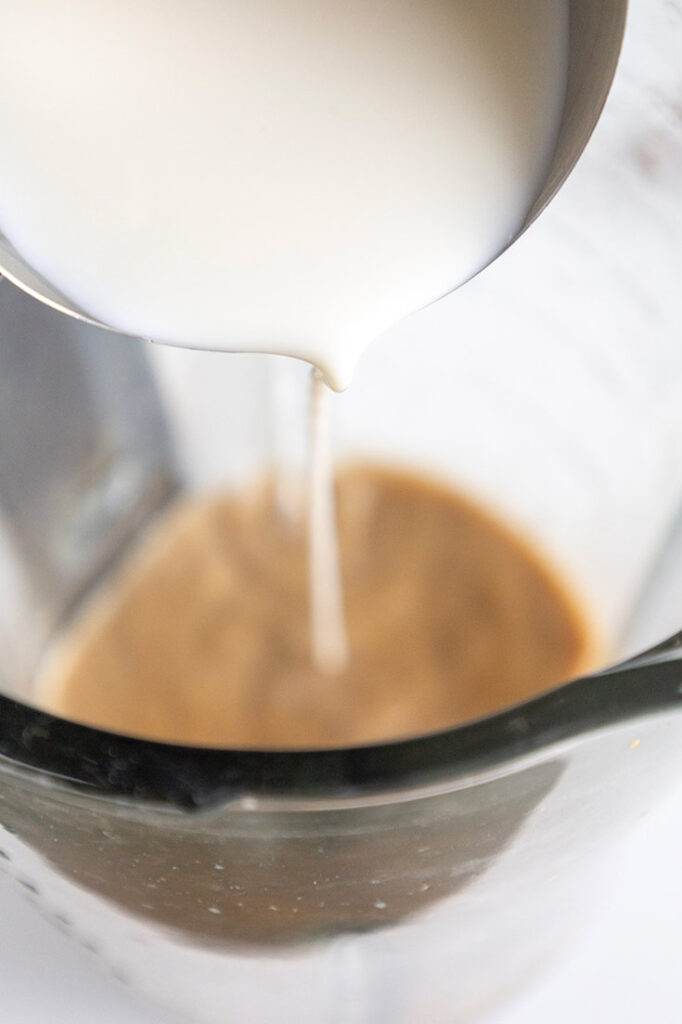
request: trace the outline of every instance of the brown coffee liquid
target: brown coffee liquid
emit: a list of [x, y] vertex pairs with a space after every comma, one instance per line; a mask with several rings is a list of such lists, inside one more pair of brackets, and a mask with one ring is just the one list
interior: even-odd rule
[[41, 691], [45, 703], [58, 714], [115, 731], [177, 742], [245, 747], [322, 747], [385, 740], [438, 730], [512, 704], [592, 666], [594, 643], [578, 606], [547, 564], [502, 524], [468, 500], [420, 477], [364, 466], [340, 473], [337, 486], [339, 535], [350, 658], [348, 669], [336, 675], [318, 673], [310, 656], [306, 531], [278, 522], [268, 486], [243, 497], [214, 496], [176, 507], [140, 546], [107, 589], [91, 601], [44, 666]]

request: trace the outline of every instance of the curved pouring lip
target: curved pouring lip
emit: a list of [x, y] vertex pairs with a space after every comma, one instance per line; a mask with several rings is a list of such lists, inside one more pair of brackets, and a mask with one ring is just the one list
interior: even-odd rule
[[566, 683], [493, 715], [432, 734], [375, 745], [321, 750], [241, 750], [174, 745], [106, 732], [54, 716], [0, 694], [0, 773], [3, 762], [38, 771], [44, 777], [70, 784], [101, 797], [122, 797], [187, 809], [203, 809], [246, 797], [292, 797], [303, 800], [363, 797], [416, 789], [477, 774], [591, 732], [657, 713], [682, 710], [682, 632], [626, 663]]

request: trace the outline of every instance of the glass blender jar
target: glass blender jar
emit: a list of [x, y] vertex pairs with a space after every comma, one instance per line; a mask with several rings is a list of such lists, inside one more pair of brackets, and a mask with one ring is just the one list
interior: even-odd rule
[[674, 610], [662, 615], [652, 579], [671, 556], [666, 545], [682, 496], [680, 366], [670, 227], [681, 155], [666, 104], [673, 104], [681, 21], [661, 2], [654, 12], [633, 7], [630, 39], [611, 105], [592, 148], [556, 202], [504, 258], [460, 292], [390, 332], [367, 352], [350, 393], [335, 402], [334, 437], [339, 457], [359, 455], [421, 468], [464, 487], [525, 532], [569, 576], [612, 652], [602, 670], [457, 728], [379, 746], [309, 752], [241, 751], [173, 746], [102, 732], [41, 712], [31, 688], [42, 652], [98, 582], [179, 493], [216, 484], [236, 488], [273, 457], [272, 426], [263, 415], [272, 383], [264, 358], [154, 349], [58, 316], [5, 283], [0, 286], [0, 638], [0, 860], [36, 904], [133, 984], [198, 1021], [220, 1021], [230, 1012], [243, 1021], [468, 1021], [535, 973], [566, 943], [599, 890], [599, 865], [614, 843], [674, 778], [680, 753], [682, 674]]

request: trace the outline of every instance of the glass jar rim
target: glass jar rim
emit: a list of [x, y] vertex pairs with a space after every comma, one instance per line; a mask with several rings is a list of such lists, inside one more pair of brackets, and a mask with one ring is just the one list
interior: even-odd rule
[[375, 796], [390, 792], [408, 792], [488, 771], [596, 730], [682, 707], [682, 631], [652, 649], [628, 661], [567, 682], [499, 712], [437, 732], [370, 745], [320, 749], [234, 749], [173, 744], [105, 731], [56, 716], [0, 693], [0, 765], [37, 772], [43, 781], [52, 780], [97, 796], [199, 810], [248, 798], [326, 799]]

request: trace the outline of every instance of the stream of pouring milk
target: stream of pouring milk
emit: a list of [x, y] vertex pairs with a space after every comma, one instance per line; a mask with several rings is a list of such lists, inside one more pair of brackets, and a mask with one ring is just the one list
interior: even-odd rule
[[320, 371], [314, 370], [312, 374], [310, 403], [308, 508], [308, 561], [311, 649], [313, 661], [322, 672], [332, 674], [340, 672], [347, 666], [350, 654], [343, 603], [343, 587], [341, 574], [336, 516], [332, 451], [328, 436], [329, 424], [328, 408], [329, 390]]
[[[492, 259], [519, 229], [532, 205], [553, 149], [565, 88], [567, 37], [566, 0], [193, 0], [21, 0], [0, 0], [0, 229], [25, 259], [81, 310], [109, 326], [154, 340], [195, 348], [281, 353], [309, 360], [335, 389], [346, 388], [364, 348], [391, 324], [451, 291]], [[331, 466], [323, 419], [324, 383], [314, 376], [309, 506], [313, 651], [320, 668], [341, 669], [347, 657], [335, 526]]]

